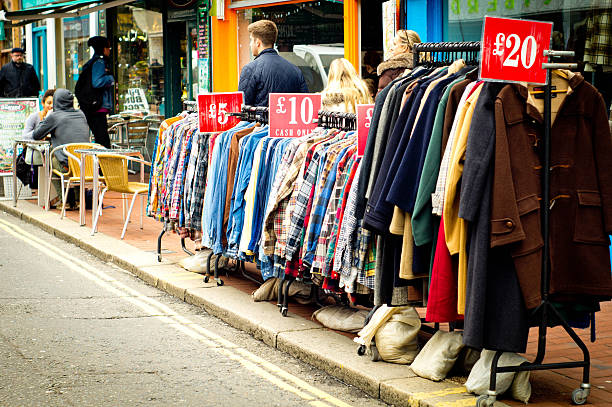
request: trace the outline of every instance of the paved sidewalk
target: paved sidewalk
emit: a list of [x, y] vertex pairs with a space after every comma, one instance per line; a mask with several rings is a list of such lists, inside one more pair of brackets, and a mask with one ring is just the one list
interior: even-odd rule
[[[476, 399], [461, 387], [462, 379], [456, 378], [438, 383], [416, 377], [408, 367], [382, 362], [371, 362], [369, 358], [357, 356], [353, 335], [338, 333], [325, 328], [311, 318], [314, 307], [290, 303], [288, 318], [281, 317], [274, 303], [254, 303], [249, 294], [257, 288], [255, 284], [236, 275], [223, 276], [225, 287], [217, 287], [214, 282], [205, 284], [200, 275], [187, 272], [175, 263], [187, 255], [182, 251], [179, 236], [167, 232], [162, 239], [163, 262], [158, 264], [156, 254], [157, 240], [162, 224], [145, 216], [143, 230], [139, 229], [140, 204], [137, 200], [124, 241], [119, 240], [123, 224], [121, 195], [109, 193], [105, 200], [105, 206], [115, 206], [104, 210], [96, 236], [91, 236], [91, 212], [87, 210], [87, 227], [78, 226], [78, 211], [67, 211], [67, 219], [61, 220], [58, 209], [46, 212], [30, 201], [19, 201], [17, 208], [12, 208], [12, 202], [0, 202], [0, 209], [35, 224], [59, 237], [72, 242], [99, 257], [127, 269], [148, 283], [190, 303], [203, 307], [208, 312], [270, 345], [287, 352], [391, 404], [399, 406], [474, 406]], [[612, 406], [612, 304], [606, 302], [597, 317], [597, 342], [589, 343], [589, 330], [577, 331], [590, 348], [592, 362], [591, 373], [592, 391], [588, 401], [591, 406]], [[579, 387], [582, 372], [579, 368], [566, 370], [533, 372], [531, 378], [533, 393], [530, 404], [538, 406], [567, 406], [571, 404], [570, 392]], [[581, 359], [581, 354], [562, 329], [549, 329], [546, 363]], [[526, 358], [532, 359], [537, 349], [537, 329], [532, 329]], [[504, 399], [495, 406], [523, 404]], [[194, 245], [188, 240], [187, 247], [193, 251]]]

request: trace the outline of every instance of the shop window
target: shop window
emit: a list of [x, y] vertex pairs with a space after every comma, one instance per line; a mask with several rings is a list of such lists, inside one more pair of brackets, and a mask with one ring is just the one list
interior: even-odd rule
[[484, 15], [553, 22], [552, 48], [558, 50], [573, 50], [577, 53], [573, 61], [579, 62], [579, 70], [584, 74], [585, 78], [593, 83], [604, 96], [609, 106], [612, 94], [612, 0], [485, 0], [448, 0], [448, 41], [476, 41], [481, 39]]
[[77, 81], [83, 66], [90, 58], [89, 48], [87, 42], [90, 36], [90, 17], [90, 15], [73, 18], [64, 18], [62, 23], [64, 36], [64, 66], [66, 74], [66, 88], [74, 90]]
[[238, 29], [240, 69], [252, 60], [249, 44], [249, 36], [247, 28], [250, 23], [264, 19], [276, 22], [279, 32], [276, 48], [280, 55], [298, 67], [302, 72], [311, 92], [320, 92], [326, 86], [329, 67], [333, 60], [344, 56], [344, 41], [343, 4], [335, 1], [317, 1], [286, 5], [247, 9], [238, 11]]
[[159, 114], [164, 92], [163, 41], [162, 14], [157, 12], [136, 7], [124, 6], [117, 8], [117, 22], [114, 41], [117, 47], [116, 56], [118, 95], [118, 112], [125, 112], [145, 114], [152, 113]]

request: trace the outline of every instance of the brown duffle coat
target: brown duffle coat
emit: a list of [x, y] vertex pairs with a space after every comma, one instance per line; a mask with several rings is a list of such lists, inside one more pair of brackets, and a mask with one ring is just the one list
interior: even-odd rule
[[[612, 285], [608, 236], [612, 230], [612, 141], [603, 99], [599, 92], [576, 73], [569, 81], [570, 90], [561, 105], [551, 131], [550, 204], [550, 264], [551, 268], [550, 291], [552, 299], [570, 300], [588, 295], [606, 298], [612, 297]], [[491, 248], [508, 245], [514, 262], [521, 289], [527, 308], [534, 308], [541, 303], [541, 274], [543, 239], [541, 229], [541, 188], [543, 118], [534, 105], [527, 103], [528, 89], [519, 83], [506, 86], [498, 95], [495, 104], [496, 141], [491, 221]]]

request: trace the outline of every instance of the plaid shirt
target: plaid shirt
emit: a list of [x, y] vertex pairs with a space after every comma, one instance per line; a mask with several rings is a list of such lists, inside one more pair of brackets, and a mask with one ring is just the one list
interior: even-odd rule
[[319, 167], [325, 164], [324, 159], [327, 151], [327, 147], [335, 142], [335, 137], [327, 141], [314, 146], [310, 150], [312, 158], [309, 163], [309, 155], [307, 155], [304, 165], [304, 175], [299, 186], [292, 196], [292, 199], [295, 195], [294, 207], [291, 199], [287, 209], [287, 214], [290, 218], [285, 250], [285, 258], [290, 261], [296, 253], [301, 241], [300, 237], [303, 230], [305, 217], [307, 212], [308, 204], [313, 193], [316, 179], [319, 172]]
[[333, 265], [336, 253], [336, 249], [339, 235], [339, 231], [344, 219], [344, 216], [349, 194], [354, 182], [357, 171], [359, 167], [360, 158], [354, 154], [349, 166], [344, 184], [341, 189], [341, 194], [339, 200], [339, 205], [334, 213], [329, 214], [334, 217], [329, 220], [329, 224], [333, 224], [327, 244], [327, 252], [325, 256], [325, 261], [323, 265], [322, 274], [337, 279], [339, 278], [338, 273], [333, 271]]
[[203, 135], [200, 139], [200, 145], [197, 170], [194, 179], [194, 183], [191, 202], [190, 211], [191, 226], [194, 230], [201, 231], [202, 225], [202, 212], [209, 158], [209, 135]]
[[[289, 163], [288, 167], [285, 171], [282, 162], [278, 172], [282, 176], [284, 170], [285, 176], [282, 180], [274, 201], [267, 207], [264, 226], [264, 252], [267, 256], [273, 254], [284, 259], [284, 251], [289, 222], [286, 220], [291, 212], [287, 212], [294, 206], [290, 205], [292, 197], [297, 189], [303, 176], [304, 168], [309, 164], [309, 151], [320, 142], [320, 140], [326, 136], [318, 131], [312, 133], [303, 143], [299, 145], [292, 159]], [[286, 155], [283, 160], [288, 157]]]
[[338, 208], [340, 204], [345, 185], [348, 177], [347, 170], [350, 169], [351, 164], [354, 160], [356, 150], [355, 141], [353, 141], [338, 162], [336, 177], [332, 182], [329, 200], [319, 226], [320, 230], [317, 236], [317, 227], [309, 227], [309, 233], [313, 234], [310, 241], [312, 248], [312, 255], [310, 249], [308, 254], [312, 256], [312, 264], [313, 272], [317, 272], [327, 276], [324, 269], [329, 243], [336, 217]]
[[353, 251], [352, 244], [356, 239], [356, 234], [358, 222], [355, 216], [357, 203], [357, 195], [359, 175], [361, 167], [358, 165], [353, 178], [358, 182], [353, 182], [350, 188], [346, 202], [346, 207], [339, 228], [332, 271], [336, 273], [349, 277], [352, 264], [352, 259], [346, 265], [344, 261], [345, 256], [345, 252], [349, 252], [348, 258], [353, 259]]
[[186, 171], [184, 185], [185, 183], [182, 204], [182, 208], [181, 210], [184, 215], [184, 224], [187, 229], [190, 224], [190, 209], [193, 186], [195, 179], [195, 174], [197, 166], [197, 161], [199, 154], [199, 148], [200, 144], [199, 142], [201, 135], [199, 132], [195, 132], [192, 139], [192, 145]]
[[612, 66], [612, 11], [609, 10], [612, 6], [612, 1], [608, 0], [602, 0], [598, 3], [607, 3], [600, 6], [604, 7], [608, 6], [607, 10], [599, 10], [595, 11], [593, 17], [589, 17], [586, 24], [587, 29], [585, 47], [583, 61], [588, 63], [605, 66]]
[[195, 130], [191, 128], [183, 134], [181, 142], [179, 145], [180, 150], [177, 161], [173, 179], [169, 180], [172, 184], [172, 193], [170, 203], [169, 219], [179, 219], [180, 202], [184, 185], [185, 163], [189, 156], [191, 145], [192, 136]]

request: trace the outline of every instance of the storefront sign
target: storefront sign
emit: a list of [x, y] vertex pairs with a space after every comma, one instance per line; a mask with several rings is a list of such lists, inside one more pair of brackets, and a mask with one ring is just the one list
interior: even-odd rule
[[149, 106], [144, 90], [140, 88], [129, 88], [124, 96], [124, 100], [123, 107], [124, 111], [149, 112]]
[[230, 129], [240, 122], [239, 117], [229, 116], [226, 113], [236, 112], [240, 112], [244, 99], [244, 94], [241, 92], [229, 92], [225, 93], [207, 93], [199, 94], [197, 99], [198, 105], [199, 127], [199, 132], [222, 132]]
[[364, 154], [367, 141], [368, 134], [370, 129], [372, 117], [374, 109], [374, 104], [357, 104], [357, 125], [358, 147], [357, 154], [360, 158]]
[[604, 3], [600, 1], [568, 0], [449, 0], [448, 5], [448, 15], [449, 22], [455, 23], [480, 20], [486, 15], [502, 17], [517, 17], [527, 15], [554, 13], [562, 11], [565, 13], [572, 11], [591, 10], [597, 7], [597, 3]]
[[536, 84], [546, 84], [546, 70], [542, 69], [542, 63], [547, 62], [542, 52], [550, 48], [553, 23], [493, 17], [484, 17], [480, 78], [484, 80], [515, 82], [526, 82]]
[[300, 137], [309, 134], [317, 125], [316, 119], [321, 108], [321, 94], [291, 94], [271, 93], [269, 96], [269, 113], [270, 135], [273, 137]]
[[26, 98], [22, 99], [0, 99], [0, 172], [10, 172], [12, 168], [13, 140], [22, 138], [22, 134], [27, 117], [33, 113], [39, 111], [38, 104], [38, 99], [34, 98]]

